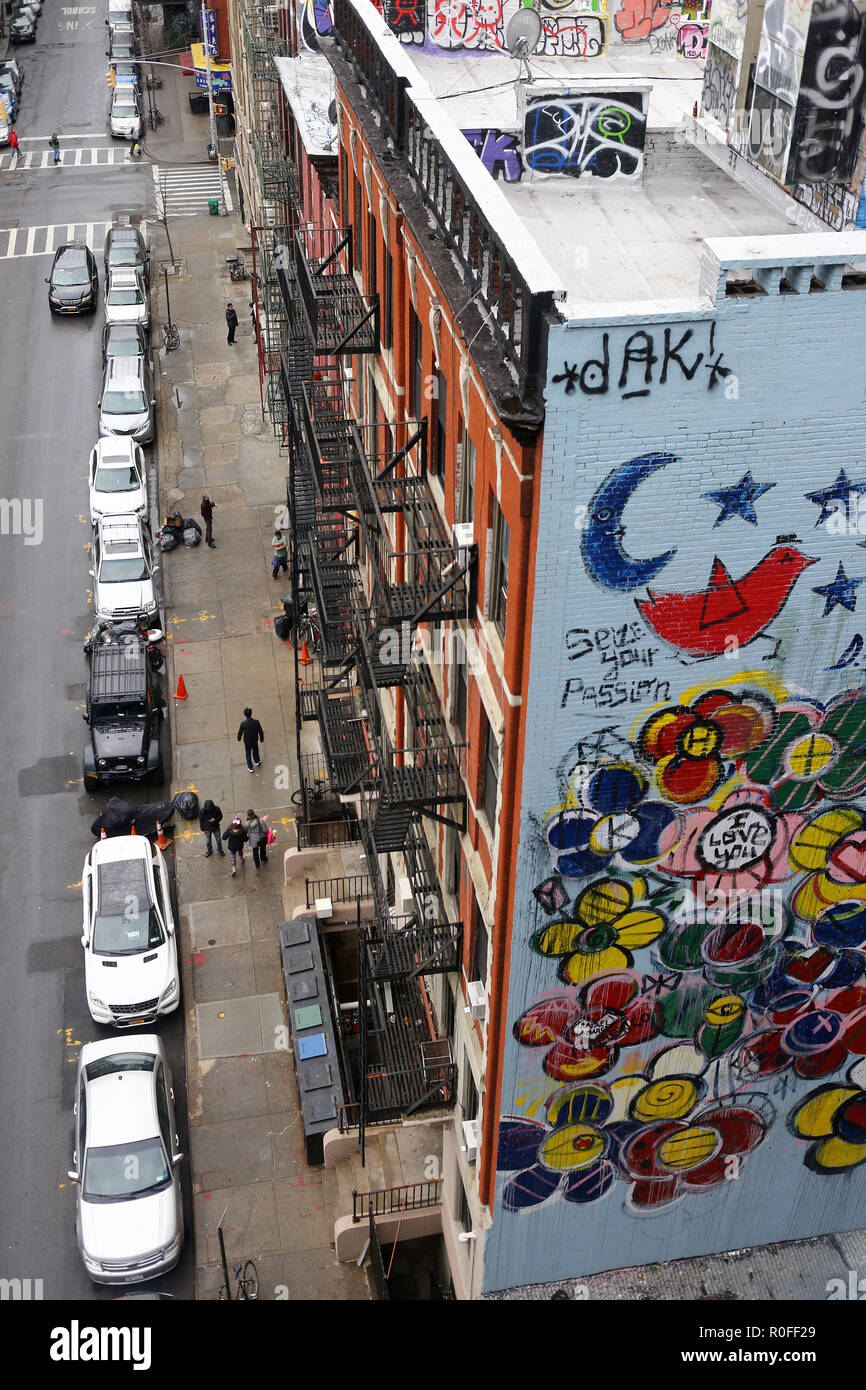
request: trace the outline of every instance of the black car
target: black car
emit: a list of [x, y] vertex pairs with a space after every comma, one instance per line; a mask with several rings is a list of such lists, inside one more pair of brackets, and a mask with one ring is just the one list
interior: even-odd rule
[[86, 694], [86, 711], [83, 717], [89, 726], [90, 736], [84, 748], [83, 767], [85, 791], [94, 791], [101, 785], [113, 782], [139, 781], [150, 778], [159, 783], [165, 779], [160, 734], [165, 712], [158, 679], [151, 667], [144, 642], [135, 638], [119, 637], [94, 646], [90, 654], [90, 668]]
[[34, 22], [26, 16], [21, 15], [15, 17], [11, 22], [9, 28], [9, 35], [11, 43], [18, 43], [35, 42], [36, 36], [36, 27]]
[[45, 281], [49, 286], [49, 307], [53, 313], [64, 314], [95, 311], [98, 292], [98, 272], [95, 259], [89, 248], [82, 242], [75, 242], [60, 247], [56, 252], [50, 275]]
[[135, 226], [113, 225], [107, 233], [104, 251], [104, 264], [106, 283], [112, 267], [127, 267], [140, 269], [147, 280], [149, 280], [150, 257], [140, 232]]
[[146, 357], [148, 352], [147, 337], [144, 329], [139, 324], [106, 324], [103, 330], [102, 355], [104, 365], [112, 357]]

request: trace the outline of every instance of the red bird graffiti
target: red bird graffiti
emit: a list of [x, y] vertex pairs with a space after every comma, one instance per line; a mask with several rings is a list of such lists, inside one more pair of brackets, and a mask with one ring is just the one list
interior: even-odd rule
[[733, 581], [721, 559], [714, 557], [707, 591], [687, 594], [657, 593], [648, 588], [648, 600], [636, 600], [636, 605], [645, 621], [663, 640], [683, 653], [698, 657], [722, 655], [732, 637], [740, 647], [751, 643], [777, 617], [801, 573], [816, 561], [789, 545], [777, 545], [750, 571], [738, 581]]

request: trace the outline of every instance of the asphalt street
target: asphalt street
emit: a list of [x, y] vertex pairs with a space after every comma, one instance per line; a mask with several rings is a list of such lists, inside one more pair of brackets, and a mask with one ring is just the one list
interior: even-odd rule
[[[0, 257], [4, 349], [0, 366], [0, 491], [3, 501], [0, 541], [0, 630], [2, 634], [0, 752], [4, 791], [0, 801], [0, 891], [4, 937], [0, 963], [0, 1096], [0, 1277], [42, 1279], [45, 1299], [114, 1298], [119, 1291], [91, 1285], [79, 1257], [74, 1231], [75, 1189], [66, 1174], [71, 1164], [73, 1087], [80, 1045], [106, 1033], [91, 1022], [85, 1001], [79, 882], [85, 854], [93, 843], [89, 824], [106, 798], [85, 795], [81, 779], [85, 666], [81, 643], [90, 625], [86, 461], [97, 434], [96, 401], [101, 387], [102, 276], [101, 232], [95, 250], [100, 270], [100, 303], [94, 316], [55, 319], [49, 311], [45, 281], [53, 259], [47, 254]], [[104, 6], [70, 8], [45, 0], [36, 43], [12, 51], [27, 72], [17, 127], [23, 151], [46, 148], [52, 130], [58, 129], [64, 151], [85, 144], [108, 146]], [[149, 164], [0, 172], [0, 229], [108, 223], [116, 212], [152, 213], [153, 182]], [[182, 1144], [186, 1147], [182, 1008], [159, 1026], [172, 1065]], [[169, 1277], [140, 1287], [192, 1298], [192, 1240], [189, 1210], [183, 1262]], [[170, 792], [148, 785], [116, 789], [131, 800], [158, 801]], [[31, 535], [11, 534], [14, 498]], [[188, 1209], [190, 1196], [186, 1162], [182, 1171]], [[162, 255], [162, 242], [155, 243], [155, 265]]]

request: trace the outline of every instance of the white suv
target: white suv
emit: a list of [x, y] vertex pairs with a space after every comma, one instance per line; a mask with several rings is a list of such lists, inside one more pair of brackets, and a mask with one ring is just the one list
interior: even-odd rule
[[111, 436], [100, 439], [91, 451], [89, 465], [90, 516], [92, 525], [96, 525], [100, 518], [109, 515], [136, 515], [146, 520], [148, 507], [145, 477], [145, 462], [141, 447], [128, 437]]
[[180, 993], [175, 926], [171, 910], [170, 886], [165, 861], [160, 849], [145, 836], [116, 836], [96, 843], [85, 860], [82, 879], [83, 925], [81, 941], [85, 951], [85, 981], [88, 1007], [94, 1022], [124, 1028], [154, 1023], [157, 1018], [178, 1008]]
[[89, 572], [94, 579], [94, 600], [97, 616], [113, 621], [140, 616], [152, 619], [157, 615], [159, 606], [153, 578], [160, 566], [153, 564], [148, 533], [137, 515], [122, 514], [100, 518], [93, 534], [93, 548], [94, 568]]
[[135, 323], [147, 327], [149, 323], [149, 309], [147, 292], [142, 275], [134, 268], [119, 267], [110, 270], [104, 304], [106, 322], [111, 323]]

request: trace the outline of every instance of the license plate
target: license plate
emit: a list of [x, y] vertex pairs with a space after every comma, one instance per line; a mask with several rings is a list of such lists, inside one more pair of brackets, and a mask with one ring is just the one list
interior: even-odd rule
[[144, 1024], [147, 1021], [143, 1018], [135, 1018], [125, 1020], [127, 1026], [135, 1026]]

